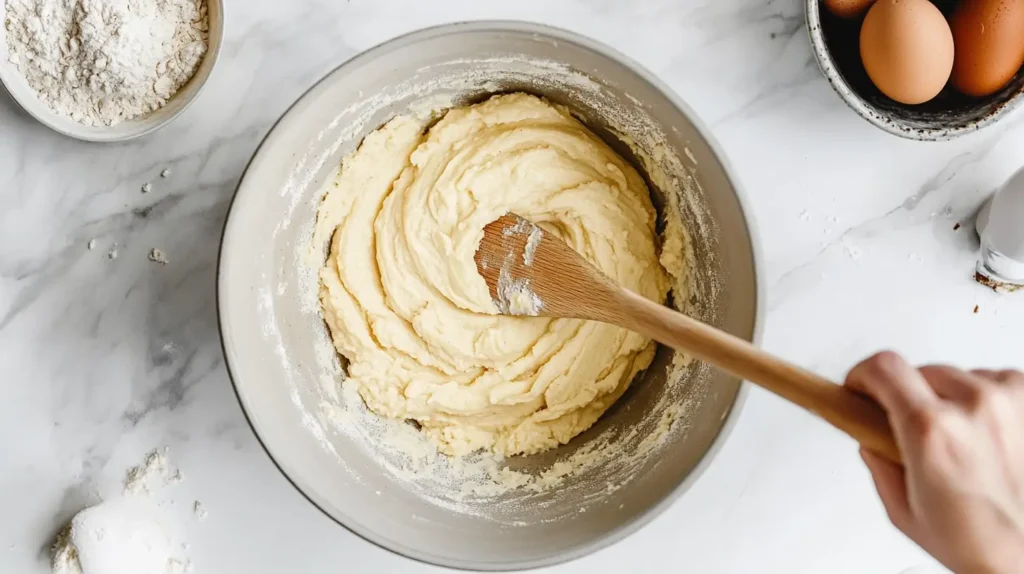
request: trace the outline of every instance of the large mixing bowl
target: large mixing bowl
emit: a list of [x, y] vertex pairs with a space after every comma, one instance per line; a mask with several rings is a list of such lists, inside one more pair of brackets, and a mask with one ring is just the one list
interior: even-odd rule
[[353, 150], [366, 134], [399, 113], [429, 114], [434, 109], [481, 100], [497, 92], [528, 91], [568, 106], [577, 117], [637, 165], [650, 184], [657, 209], [679, 211], [689, 232], [694, 272], [689, 279], [691, 294], [674, 302], [679, 308], [746, 340], [758, 340], [761, 284], [753, 230], [740, 192], [717, 146], [685, 105], [649, 73], [604, 46], [563, 31], [528, 24], [489, 22], [451, 25], [420, 31], [388, 42], [347, 61], [306, 93], [279, 121], [256, 152], [238, 188], [222, 238], [218, 292], [220, 323], [227, 364], [243, 409], [268, 454], [302, 494], [340, 524], [377, 545], [413, 559], [450, 567], [484, 570], [514, 570], [553, 564], [593, 552], [640, 528], [693, 483], [715, 453], [735, 419], [744, 394], [742, 382], [700, 363], [685, 365], [665, 349], [595, 426], [564, 446], [542, 454], [509, 459], [499, 465], [522, 476], [557, 475], [583, 459], [587, 462], [549, 487], [459, 493], [452, 482], [422, 478], [408, 460], [394, 455], [376, 428], [395, 424], [422, 441], [411, 425], [381, 421], [341, 391], [342, 373], [318, 309], [316, 269], [325, 260], [324, 245], [310, 244], [318, 204], [342, 157]]

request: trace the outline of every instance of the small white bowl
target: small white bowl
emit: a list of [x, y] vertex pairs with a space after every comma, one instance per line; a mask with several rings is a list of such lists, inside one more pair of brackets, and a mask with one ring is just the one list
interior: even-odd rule
[[[222, 42], [224, 22], [223, 0], [207, 0], [209, 26], [208, 49], [194, 76], [175, 93], [165, 106], [140, 118], [109, 126], [87, 126], [76, 121], [67, 116], [56, 113], [40, 100], [16, 66], [9, 61], [6, 27], [0, 25], [0, 81], [12, 97], [26, 111], [44, 125], [69, 137], [87, 141], [108, 143], [130, 140], [153, 132], [168, 124], [189, 107], [199, 94], [210, 75], [218, 58]], [[0, 1], [0, 22], [6, 22], [6, 2]]]

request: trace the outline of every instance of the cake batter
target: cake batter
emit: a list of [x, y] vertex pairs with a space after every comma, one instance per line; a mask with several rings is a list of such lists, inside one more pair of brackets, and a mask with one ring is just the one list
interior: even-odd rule
[[650, 364], [656, 347], [650, 339], [614, 326], [577, 320], [500, 316], [473, 259], [486, 225], [508, 211], [519, 214], [563, 239], [614, 280], [652, 300], [665, 301], [671, 280], [659, 261], [653, 208], [643, 179], [625, 161], [561, 107], [527, 94], [510, 94], [451, 111], [425, 133], [423, 121], [401, 115], [367, 136], [357, 150], [345, 158], [318, 212], [314, 241], [331, 239], [329, 255], [320, 273], [322, 310], [338, 352], [346, 359], [348, 379], [372, 410], [386, 417], [414, 420], [447, 454], [460, 455], [483, 449], [506, 455], [540, 452], [566, 442], [589, 427], [623, 393], [636, 373]]

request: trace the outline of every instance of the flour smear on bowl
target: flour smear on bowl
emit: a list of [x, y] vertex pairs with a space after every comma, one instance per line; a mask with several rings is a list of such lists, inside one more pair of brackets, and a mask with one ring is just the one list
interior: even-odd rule
[[69, 117], [85, 126], [110, 126], [140, 118], [163, 107], [195, 73], [207, 51], [209, 26], [206, 0], [5, 0], [4, 21], [8, 58], [40, 100], [56, 114]]

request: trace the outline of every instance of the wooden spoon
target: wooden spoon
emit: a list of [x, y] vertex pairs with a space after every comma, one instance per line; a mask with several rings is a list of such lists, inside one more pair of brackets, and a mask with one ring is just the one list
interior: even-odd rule
[[613, 324], [637, 332], [697, 358], [711, 363], [736, 376], [754, 383], [816, 414], [852, 437], [865, 447], [899, 464], [900, 456], [884, 411], [873, 401], [802, 368], [772, 355], [739, 338], [654, 302], [621, 287], [598, 270], [562, 241], [517, 215], [507, 214], [485, 227], [483, 239], [475, 256], [478, 271], [487, 283], [492, 297], [503, 313], [590, 320]]

